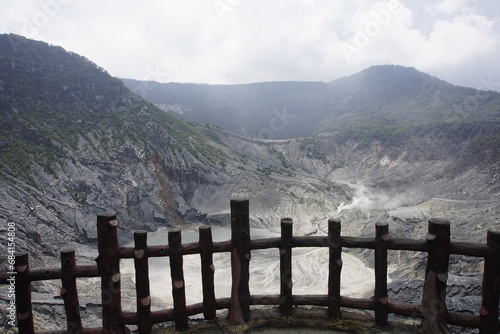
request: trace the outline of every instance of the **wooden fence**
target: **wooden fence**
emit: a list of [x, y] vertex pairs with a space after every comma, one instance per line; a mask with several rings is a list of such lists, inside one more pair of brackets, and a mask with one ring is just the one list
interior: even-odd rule
[[[251, 305], [277, 305], [283, 316], [293, 315], [293, 305], [307, 305], [324, 306], [329, 316], [333, 318], [342, 317], [342, 307], [374, 311], [377, 324], [386, 324], [390, 313], [403, 316], [421, 318], [423, 333], [445, 333], [448, 324], [476, 328], [482, 333], [499, 333], [500, 263], [500, 231], [488, 230], [486, 244], [450, 241], [450, 225], [447, 220], [431, 219], [428, 224], [428, 233], [424, 240], [393, 238], [389, 233], [387, 224], [376, 224], [375, 238], [361, 238], [341, 236], [341, 222], [335, 219], [328, 220], [328, 236], [292, 236], [292, 219], [282, 219], [281, 224], [281, 237], [251, 240], [249, 224], [249, 200], [231, 200], [231, 239], [223, 242], [213, 242], [210, 227], [200, 227], [199, 232], [199, 242], [182, 244], [180, 229], [168, 232], [168, 245], [147, 246], [147, 232], [141, 231], [134, 233], [135, 247], [124, 247], [119, 245], [117, 237], [117, 222], [115, 213], [102, 213], [97, 216], [98, 250], [97, 266], [75, 266], [75, 250], [61, 250], [61, 268], [44, 270], [30, 270], [27, 253], [17, 253], [15, 259], [15, 285], [17, 324], [21, 334], [34, 333], [33, 316], [31, 302], [31, 281], [60, 279], [62, 283], [61, 293], [66, 311], [67, 329], [50, 333], [127, 333], [126, 325], [137, 325], [139, 333], [150, 333], [154, 324], [174, 320], [177, 330], [189, 329], [188, 316], [202, 314], [205, 319], [215, 319], [217, 310], [228, 309], [228, 317], [231, 323], [236, 324], [249, 321]], [[484, 258], [484, 268], [482, 290], [482, 304], [477, 314], [466, 314], [448, 311], [446, 304], [446, 295], [449, 259], [451, 254], [456, 254]], [[393, 303], [388, 298], [387, 284], [388, 250], [401, 250], [428, 252], [425, 282], [421, 305]], [[329, 251], [329, 274], [327, 295], [293, 295], [292, 249], [297, 247], [327, 247]], [[375, 260], [375, 278], [374, 297], [369, 299], [342, 297], [340, 291], [343, 248], [373, 249]], [[279, 248], [280, 270], [280, 295], [251, 295], [249, 289], [249, 267], [251, 250]], [[152, 257], [169, 257], [172, 282], [173, 308], [152, 312], [148, 272], [148, 259]], [[101, 277], [102, 328], [82, 328], [82, 323], [76, 281], [79, 277]], [[203, 300], [198, 304], [186, 305], [183, 266], [183, 256], [188, 254], [200, 254], [201, 262]], [[120, 259], [133, 258], [135, 267], [137, 308], [135, 312], [124, 312], [121, 308], [121, 294]], [[213, 253], [231, 252], [232, 289], [230, 298], [216, 298], [214, 290], [214, 276]], [[10, 273], [1, 273], [0, 283], [9, 284]]]

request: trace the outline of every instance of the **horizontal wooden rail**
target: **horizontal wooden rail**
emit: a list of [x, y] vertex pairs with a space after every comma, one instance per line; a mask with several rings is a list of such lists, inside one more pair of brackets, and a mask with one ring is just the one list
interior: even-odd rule
[[425, 240], [415, 240], [404, 238], [393, 238], [391, 237], [387, 244], [387, 249], [392, 250], [400, 250], [413, 251], [428, 252], [428, 246]]
[[447, 323], [452, 325], [464, 327], [476, 328], [480, 328], [481, 326], [481, 321], [480, 316], [477, 315], [460, 313], [461, 312], [448, 311], [447, 319]]
[[450, 244], [450, 254], [462, 255], [467, 256], [478, 257], [482, 257], [484, 258], [488, 256], [489, 252], [489, 246], [475, 243], [465, 242], [460, 242], [452, 241]]
[[[16, 255], [16, 273], [0, 273], [0, 284], [11, 284], [12, 276], [16, 277], [16, 291], [19, 332], [23, 334], [34, 334], [31, 304], [31, 281], [61, 280], [63, 287], [61, 291], [67, 315], [67, 330], [41, 332], [51, 334], [71, 332], [86, 333], [127, 333], [126, 325], [137, 325], [139, 334], [151, 332], [153, 324], [174, 321], [178, 330], [189, 329], [188, 317], [202, 314], [205, 319], [214, 319], [216, 310], [229, 309], [229, 320], [233, 323], [247, 322], [250, 318], [250, 305], [277, 305], [283, 316], [293, 315], [293, 306], [319, 306], [327, 308], [326, 314], [333, 318], [341, 317], [340, 307], [374, 311], [377, 324], [386, 324], [388, 313], [403, 316], [422, 319], [424, 333], [445, 332], [447, 325], [478, 328], [481, 334], [497, 333], [499, 329], [498, 316], [500, 285], [500, 232], [489, 230], [486, 244], [450, 240], [449, 221], [434, 219], [429, 220], [429, 231], [424, 240], [391, 237], [386, 223], [377, 224], [374, 238], [340, 236], [340, 221], [333, 219], [328, 220], [328, 236], [292, 236], [292, 219], [282, 219], [281, 224], [281, 237], [250, 240], [248, 200], [231, 201], [231, 240], [212, 242], [211, 227], [201, 227], [199, 242], [181, 243], [181, 231], [170, 231], [166, 245], [147, 245], [147, 234], [144, 230], [134, 233], [135, 246], [131, 247], [118, 246], [116, 214], [111, 212], [99, 214], [97, 219], [99, 256], [96, 261], [98, 265], [76, 266], [73, 250], [61, 251], [61, 268], [39, 269], [33, 270], [29, 269], [27, 253]], [[482, 304], [478, 314], [465, 314], [447, 310], [446, 295], [449, 258], [451, 254], [483, 258], [485, 262], [483, 278]], [[422, 305], [393, 303], [387, 295], [388, 250], [423, 252], [428, 254]], [[292, 248], [321, 247], [328, 248], [329, 275], [328, 280], [328, 293], [324, 295], [293, 295]], [[340, 274], [343, 266], [342, 253], [343, 248], [374, 249], [375, 265], [375, 285], [373, 298], [353, 298], [340, 295]], [[251, 250], [279, 249], [280, 273], [280, 294], [262, 295], [251, 295], [249, 289]], [[82, 328], [75, 278], [88, 278], [101, 277], [101, 287], [103, 328]], [[151, 311], [151, 292], [149, 288], [149, 258], [169, 257], [174, 308]], [[202, 277], [202, 302], [186, 306], [183, 267], [183, 256], [200, 254]], [[119, 263], [120, 259], [133, 259], [136, 277], [137, 312], [122, 312], [121, 307], [121, 277]], [[233, 284], [230, 298], [216, 298], [214, 287], [214, 273], [213, 254], [226, 252], [231, 254], [231, 277]], [[439, 313], [432, 310], [437, 304]]]
[[[170, 256], [171, 251], [169, 245], [155, 245], [153, 246], [148, 246], [145, 250], [146, 254], [150, 257], [166, 257]], [[190, 243], [182, 244], [180, 251], [182, 255], [192, 255], [200, 253], [200, 247], [197, 241], [194, 243]], [[216, 253], [226, 252], [230, 252], [232, 248], [232, 244], [230, 240], [226, 241], [218, 242], [213, 242], [213, 252]], [[118, 254], [120, 258], [127, 259], [134, 259], [134, 247], [121, 246], [118, 250]]]
[[[78, 332], [78, 333], [85, 334], [102, 334], [102, 328], [85, 328]], [[55, 330], [53, 331], [48, 331], [36, 332], [39, 334], [68, 334], [68, 331], [66, 330]]]
[[281, 240], [281, 238], [268, 238], [266, 239], [259, 239], [251, 240], [251, 244], [250, 245], [252, 250], [257, 250], [273, 248], [279, 248]]
[[[480, 328], [480, 317], [477, 315], [448, 311], [448, 324], [465, 327], [476, 328]], [[387, 303], [389, 312], [398, 315], [417, 318], [423, 318], [422, 310], [420, 305], [393, 303]], [[328, 295], [294, 295], [294, 305], [299, 306], [328, 306]], [[375, 302], [371, 299], [341, 297], [341, 307], [352, 308], [352, 309], [375, 310]], [[273, 295], [251, 295], [250, 302], [251, 305], [265, 306], [279, 305], [280, 301], [280, 294]], [[151, 319], [154, 324], [171, 321], [175, 321], [174, 308], [165, 310], [151, 312]], [[133, 312], [122, 312], [122, 320], [124, 324], [132, 325], [137, 324], [137, 313]], [[187, 314], [191, 316], [203, 313], [203, 303], [198, 303], [187, 306]], [[216, 300], [217, 309], [220, 310], [229, 308], [230, 298], [222, 298]]]
[[[151, 311], [151, 322], [154, 324], [173, 321], [175, 320], [175, 312], [174, 308], [173, 308], [163, 310], [155, 311]], [[122, 312], [120, 318], [123, 323], [129, 325], [136, 325], [138, 320], [136, 312]], [[195, 303], [197, 304], [187, 305], [186, 308], [188, 316], [198, 315], [203, 313], [204, 308], [203, 303]], [[230, 304], [230, 298], [217, 298], [215, 305], [217, 310], [229, 309]], [[252, 305], [271, 305], [273, 304], [268, 304], [252, 303]], [[277, 301], [277, 299], [273, 299], [273, 301]], [[251, 298], [252, 302], [254, 297]]]
[[[478, 257], [486, 257], [488, 253], [488, 246], [469, 242], [452, 242], [450, 248], [450, 254]], [[428, 247], [425, 240], [416, 240], [404, 238], [394, 238], [387, 244], [387, 249], [392, 250], [400, 250], [428, 252]], [[327, 236], [295, 236], [291, 247], [328, 247]], [[341, 237], [341, 246], [347, 248], [354, 248], [375, 249], [375, 240], [368, 238]], [[267, 238], [265, 239], [256, 239], [251, 241], [251, 250], [259, 250], [273, 248], [279, 248], [281, 238]], [[146, 251], [149, 257], [168, 257], [170, 254], [170, 249], [168, 245], [157, 245], [153, 246], [148, 246]], [[46, 270], [38, 270], [36, 280], [42, 280], [59, 279], [59, 268]], [[200, 253], [198, 242], [183, 244], [181, 252], [184, 255], [191, 255]], [[233, 244], [229, 241], [214, 242], [214, 253], [225, 252], [230, 252]], [[119, 256], [125, 259], [130, 258], [134, 258], [134, 247], [119, 247]], [[6, 284], [3, 280], [8, 278], [6, 274], [0, 274], [0, 283]], [[84, 277], [92, 277], [90, 276], [81, 276]]]
[[389, 312], [397, 315], [416, 318], [421, 318], [423, 317], [421, 305], [406, 304], [398, 303], [393, 303], [389, 302], [388, 304], [388, 308]]
[[[27, 279], [30, 281], [39, 281], [61, 279], [61, 268], [51, 268], [53, 269], [48, 269], [30, 270], [27, 275]], [[83, 265], [81, 266], [75, 266], [73, 272], [74, 276], [83, 278], [100, 277], [96, 265]], [[0, 273], [0, 284], [8, 284], [8, 279], [16, 273]]]

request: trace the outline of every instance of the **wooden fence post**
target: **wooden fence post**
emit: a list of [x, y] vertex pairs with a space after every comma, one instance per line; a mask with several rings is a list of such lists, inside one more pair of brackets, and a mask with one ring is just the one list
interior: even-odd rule
[[185, 287], [185, 283], [183, 269], [183, 257], [181, 251], [181, 230], [168, 231], [168, 239], [170, 251], [170, 265], [172, 284], [172, 290], [174, 306], [174, 313], [176, 330], [180, 331], [188, 329], [188, 317], [186, 304]]
[[99, 254], [96, 260], [101, 281], [102, 316], [103, 328], [103, 332], [109, 334], [120, 334], [128, 332], [124, 324], [120, 323], [121, 309], [121, 289], [120, 264], [120, 258], [118, 254], [118, 247], [117, 226], [116, 213], [112, 212], [105, 212], [97, 214], [98, 251]]
[[216, 316], [216, 303], [214, 283], [214, 276], [215, 268], [213, 262], [213, 244], [211, 227], [207, 226], [203, 226], [199, 228], [199, 238], [200, 250], [201, 266], [202, 278], [204, 319], [209, 320], [213, 320]]
[[293, 299], [292, 290], [293, 286], [292, 275], [292, 234], [293, 221], [289, 218], [285, 218], [281, 220], [281, 240], [279, 252], [280, 252], [280, 280], [281, 284], [280, 293], [280, 303], [279, 307], [280, 311], [283, 316], [288, 316], [292, 315]]
[[482, 304], [480, 310], [480, 320], [481, 318], [480, 331], [481, 334], [491, 334], [500, 332], [500, 328], [498, 320], [499, 314], [500, 284], [500, 230], [488, 230], [487, 235], [487, 244], [489, 248], [489, 253], [485, 260], [482, 288]]
[[424, 286], [422, 306], [423, 310], [422, 329], [424, 333], [448, 333], [447, 324], [447, 316], [448, 312], [446, 304], [446, 293], [448, 273], [450, 241], [450, 221], [442, 219], [430, 219], [428, 226], [428, 233], [426, 238], [429, 245], [429, 251], [426, 272], [426, 277]]
[[60, 293], [64, 301], [65, 310], [67, 321], [67, 333], [80, 333], [82, 330], [82, 324], [80, 312], [80, 308], [76, 283], [76, 278], [73, 274], [73, 269], [76, 265], [75, 254], [75, 250], [71, 249], [66, 249], [60, 251], [61, 257], [61, 276], [62, 288]]
[[229, 320], [232, 324], [236, 324], [249, 321], [250, 315], [249, 266], [249, 262], [251, 257], [250, 248], [249, 208], [249, 200], [231, 200], [230, 204], [231, 210], [231, 239], [232, 243], [231, 260], [232, 286], [229, 313]]
[[341, 271], [343, 263], [341, 256], [342, 252], [341, 239], [341, 221], [337, 219], [328, 219], [328, 234], [329, 256], [329, 270], [328, 293], [328, 317], [339, 318], [341, 317], [340, 301]]
[[29, 258], [27, 253], [23, 252], [15, 254], [15, 266], [17, 274], [15, 278], [15, 286], [16, 308], [18, 327], [19, 333], [26, 334], [35, 334], [34, 328], [32, 308], [31, 289], [31, 283], [28, 278], [29, 268]]
[[387, 253], [388, 255], [387, 247], [387, 243], [390, 239], [388, 224], [384, 222], [385, 223], [377, 223], [376, 226], [375, 255], [375, 289], [374, 293], [375, 301], [375, 316], [377, 324], [386, 324], [388, 319], [388, 302], [387, 279]]
[[146, 334], [151, 333], [152, 329], [151, 312], [151, 298], [150, 293], [149, 270], [147, 247], [147, 231], [136, 231], [134, 234], [134, 262], [136, 282], [137, 314], [137, 323], [139, 334]]

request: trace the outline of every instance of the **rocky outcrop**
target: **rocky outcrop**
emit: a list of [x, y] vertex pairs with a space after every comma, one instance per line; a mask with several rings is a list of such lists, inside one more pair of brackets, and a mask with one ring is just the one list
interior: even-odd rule
[[[191, 222], [222, 225], [229, 223], [229, 199], [234, 198], [250, 198], [251, 225], [271, 232], [279, 230], [279, 220], [285, 216], [294, 219], [294, 235], [321, 235], [326, 233], [327, 217], [339, 217], [342, 221], [342, 235], [374, 236], [374, 222], [387, 221], [391, 235], [409, 238], [424, 238], [429, 217], [444, 217], [452, 222], [452, 238], [485, 242], [487, 228], [499, 228], [500, 198], [498, 152], [487, 148], [490, 159], [471, 164], [463, 163], [471, 139], [452, 141], [432, 133], [413, 134], [396, 144], [375, 140], [367, 143], [357, 139], [343, 140], [338, 133], [277, 141], [249, 139], [209, 125], [194, 125], [177, 120], [131, 93], [117, 80], [79, 58], [72, 60], [76, 65], [84, 61], [86, 77], [76, 69], [53, 73], [50, 66], [34, 66], [39, 76], [33, 80], [28, 60], [19, 60], [23, 54], [12, 51], [16, 61], [15, 68], [4, 62], [7, 72], [21, 80], [14, 83], [4, 80], [0, 86], [0, 116], [7, 121], [0, 123], [0, 149], [4, 154], [0, 163], [0, 252], [6, 255], [7, 223], [16, 224], [16, 251], [30, 252], [31, 268], [59, 266], [58, 252], [63, 247], [75, 247], [78, 256], [93, 264], [96, 245], [96, 213], [116, 210], [119, 222], [119, 238], [122, 243], [129, 241], [135, 229], [151, 231], [164, 227], [180, 227]], [[390, 252], [390, 266], [394, 292], [406, 287], [404, 278], [416, 278], [425, 268], [425, 255]], [[451, 274], [475, 273], [481, 271], [481, 263], [475, 260], [452, 259]], [[369, 265], [373, 265], [367, 251], [352, 251]], [[67, 95], [60, 93], [63, 82], [73, 87]], [[465, 290], [476, 291], [476, 286], [464, 286]], [[69, 56], [57, 48], [58, 57]], [[44, 55], [40, 61], [54, 61]], [[106, 94], [96, 98], [96, 90]], [[463, 299], [466, 306], [475, 301]], [[84, 78], [89, 85], [79, 85]], [[51, 47], [36, 45], [40, 50]]]
[[[454, 162], [449, 156], [444, 160], [426, 160], [413, 164], [409, 162], [404, 151], [398, 156], [389, 158], [383, 148], [375, 143], [373, 147], [362, 149], [333, 145], [330, 138], [320, 138], [327, 162], [302, 155], [300, 140], [270, 142], [246, 139], [220, 131], [218, 147], [228, 156], [224, 167], [198, 159], [187, 151], [176, 152], [166, 145], [154, 155], [149, 155], [132, 142], [124, 142], [119, 150], [102, 153], [97, 145], [95, 150], [89, 150], [84, 138], [80, 139], [82, 149], [75, 154], [78, 158], [64, 161], [57, 172], [57, 177], [34, 165], [32, 169], [36, 185], [30, 185], [5, 174], [2, 180], [2, 220], [18, 222], [18, 249], [55, 256], [58, 249], [68, 242], [86, 243], [95, 241], [95, 216], [97, 212], [112, 210], [118, 212], [121, 239], [129, 240], [133, 229], [154, 230], [161, 227], [182, 225], [186, 220], [223, 224], [228, 223], [229, 198], [250, 198], [253, 224], [272, 229], [277, 229], [280, 218], [286, 216], [294, 219], [297, 233], [307, 234], [318, 230], [318, 223], [328, 217], [342, 218], [345, 233], [373, 236], [374, 221], [387, 221], [392, 235], [419, 238], [425, 234], [427, 218], [438, 216], [449, 218], [452, 222], [452, 236], [458, 239], [484, 240], [486, 229], [496, 227], [495, 214], [498, 210], [495, 182], [473, 168], [462, 174], [443, 177], [443, 171]], [[459, 192], [455, 191], [458, 185], [463, 189]], [[472, 222], [481, 221], [480, 227]]]

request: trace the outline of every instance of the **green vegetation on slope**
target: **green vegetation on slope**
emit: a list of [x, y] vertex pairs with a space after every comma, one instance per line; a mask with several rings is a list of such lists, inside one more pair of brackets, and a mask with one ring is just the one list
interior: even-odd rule
[[481, 142], [482, 138], [489, 138], [493, 135], [500, 132], [500, 120], [494, 119], [488, 120], [446, 121], [404, 126], [384, 125], [375, 124], [354, 126], [344, 129], [338, 133], [337, 138], [340, 142], [345, 142], [349, 140], [355, 140], [363, 145], [368, 145], [375, 141], [391, 145], [398, 145], [405, 140], [414, 136], [425, 137], [423, 136], [431, 135], [437, 138], [452, 141], [462, 141], [474, 139]]
[[231, 85], [190, 84], [141, 82], [136, 80], [124, 79], [125, 85], [142, 96], [149, 101], [178, 117], [191, 122], [214, 124], [226, 130], [250, 137], [265, 139], [276, 139], [300, 137], [313, 133], [319, 121], [325, 118], [328, 112], [328, 85], [321, 82], [269, 82], [249, 84]]
[[[145, 98], [182, 118], [195, 122], [215, 124], [227, 130], [258, 138], [269, 139], [294, 138], [326, 132], [340, 132], [343, 137], [350, 136], [367, 140], [377, 139], [396, 142], [410, 129], [421, 131], [445, 130], [444, 134], [450, 133], [445, 127], [466, 127], [477, 122], [488, 122], [500, 119], [500, 93], [455, 86], [414, 69], [400, 66], [385, 65], [371, 67], [356, 74], [327, 83], [315, 82], [274, 82], [243, 85], [215, 85], [142, 83], [135, 80], [123, 80], [127, 86], [140, 92]], [[314, 152], [307, 153], [315, 157]]]
[[83, 57], [66, 51], [62, 48], [31, 40], [15, 35], [0, 35], [0, 167], [13, 176], [22, 177], [28, 182], [32, 181], [30, 176], [31, 166], [34, 162], [49, 172], [53, 172], [70, 156], [74, 159], [82, 140], [93, 150], [103, 149], [109, 153], [128, 141], [150, 152], [155, 152], [159, 146], [166, 145], [179, 151], [186, 150], [196, 157], [222, 166], [229, 157], [210, 143], [210, 138], [216, 137], [216, 129], [208, 133], [197, 126], [175, 118], [130, 92], [121, 81], [112, 77], [103, 70]]

